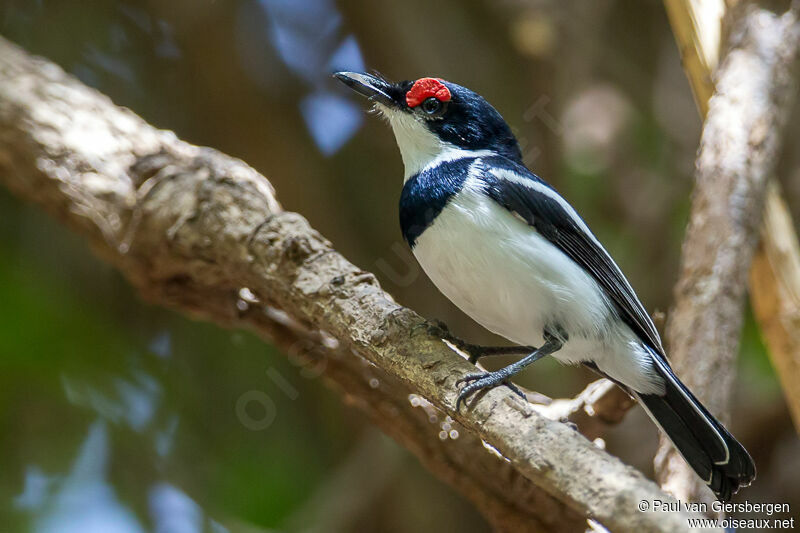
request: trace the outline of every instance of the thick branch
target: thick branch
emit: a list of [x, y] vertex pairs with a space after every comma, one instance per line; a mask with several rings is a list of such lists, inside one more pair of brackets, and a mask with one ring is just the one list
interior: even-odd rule
[[[587, 515], [615, 531], [686, 531], [686, 513], [640, 513], [635, 508], [641, 499], [669, 499], [641, 474], [600, 450], [566, 425], [549, 420], [503, 388], [488, 392], [470, 412], [455, 412], [455, 380], [474, 368], [429, 333], [425, 320], [394, 302], [379, 286], [374, 277], [349, 263], [297, 214], [281, 211], [268, 180], [238, 160], [181, 142], [172, 133], [154, 130], [131, 112], [115, 107], [108, 99], [80, 84], [51, 63], [33, 58], [0, 39], [0, 180], [22, 197], [38, 204], [87, 237], [101, 256], [115, 265], [147, 299], [221, 324], [252, 327], [290, 353], [302, 353], [317, 364], [345, 398], [363, 410], [381, 428], [417, 455], [429, 469], [471, 499], [499, 530], [576, 530]], [[459, 439], [439, 440], [440, 426], [429, 423], [429, 416], [444, 417], [421, 396], [463, 425]], [[251, 304], [243, 311], [235, 304], [241, 299]]]
[[[732, 38], [732, 46], [718, 72], [716, 92], [710, 101], [697, 160], [696, 182], [689, 225], [683, 247], [680, 279], [676, 289], [676, 302], [668, 324], [667, 339], [676, 371], [712, 412], [725, 418], [730, 403], [749, 269], [759, 237], [758, 229], [765, 198], [767, 181], [774, 169], [781, 144], [781, 132], [793, 94], [792, 68], [796, 58], [800, 26], [793, 11], [780, 17], [763, 10], [750, 10], [743, 18]], [[663, 437], [656, 460], [657, 476], [664, 487], [680, 499], [693, 500], [710, 493], [688, 467], [675, 449]]]
[[[797, 393], [800, 382], [800, 322], [797, 317], [800, 312], [800, 249], [790, 212], [785, 207], [779, 184], [773, 179], [767, 189], [761, 229], [761, 240], [751, 266], [750, 277], [750, 299], [772, 360], [780, 379], [787, 401], [790, 405], [796, 429], [800, 432], [800, 398]], [[708, 102], [715, 89], [712, 76], [716, 68], [721, 46], [721, 27], [726, 15], [726, 4], [721, 0], [699, 3], [688, 0], [665, 0], [665, 6], [680, 49], [682, 61], [701, 115], [705, 117], [708, 111]]]
[[[773, 363], [779, 373], [787, 400], [791, 405], [796, 427], [800, 432], [800, 405], [797, 392], [800, 345], [800, 323], [797, 318], [800, 306], [800, 248], [788, 246], [791, 241], [798, 241], [789, 211], [781, 208], [783, 203], [779, 184], [773, 180], [768, 188], [764, 209], [764, 219], [772, 221], [770, 228], [780, 228], [783, 233], [776, 233], [763, 224], [761, 232], [761, 245], [757, 248], [750, 272], [750, 297]], [[663, 0], [679, 48], [682, 62], [701, 116], [705, 119], [710, 99], [715, 89], [712, 77], [719, 59], [723, 25], [727, 8], [725, 0], [711, 0], [700, 3], [689, 0]], [[622, 419], [626, 409], [633, 405], [611, 388], [606, 388], [606, 394], [598, 398], [599, 405], [613, 417], [599, 416], [613, 423]], [[599, 410], [597, 415], [606, 415]]]

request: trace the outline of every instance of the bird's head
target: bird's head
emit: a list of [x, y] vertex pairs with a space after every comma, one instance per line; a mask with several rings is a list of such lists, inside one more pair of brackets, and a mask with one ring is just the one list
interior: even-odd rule
[[355, 91], [373, 101], [378, 109], [390, 122], [400, 149], [406, 171], [406, 179], [414, 175], [435, 159], [456, 157], [463, 152], [489, 151], [520, 162], [521, 156], [517, 141], [501, 115], [480, 95], [462, 86], [437, 78], [421, 78], [416, 80], [392, 83], [381, 77], [364, 73], [338, 72], [335, 76]]

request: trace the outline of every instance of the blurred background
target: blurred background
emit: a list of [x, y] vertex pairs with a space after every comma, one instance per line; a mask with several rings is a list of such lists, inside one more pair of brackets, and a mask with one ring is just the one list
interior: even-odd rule
[[[375, 273], [396, 299], [477, 344], [498, 342], [439, 295], [413, 260], [399, 233], [397, 210], [403, 167], [391, 133], [358, 99], [328, 77], [332, 70], [376, 69], [393, 80], [435, 75], [466, 85], [489, 99], [515, 129], [530, 168], [552, 183], [575, 205], [621, 265], [649, 310], [668, 311], [688, 209], [694, 157], [701, 126], [661, 2], [633, 0], [373, 1], [357, 0], [0, 0], [0, 34], [45, 57], [153, 123], [192, 143], [211, 146], [248, 162], [272, 181], [285, 208], [302, 213], [352, 262]], [[325, 386], [315, 370], [303, 367], [247, 333], [225, 330], [143, 304], [115, 271], [92, 256], [83, 241], [0, 188], [0, 528], [4, 531], [121, 533], [151, 531], [163, 533], [301, 531], [488, 531], [488, 525], [466, 501], [428, 474], [411, 455], [380, 434]], [[758, 332], [748, 310], [731, 430], [755, 456], [760, 478], [739, 499], [786, 502], [800, 510], [800, 445]], [[656, 430], [637, 407], [606, 438], [608, 450], [651, 476]], [[518, 378], [521, 384], [552, 396], [573, 396], [594, 376], [544, 360]], [[800, 220], [800, 147], [791, 131], [779, 171], [796, 219]]]

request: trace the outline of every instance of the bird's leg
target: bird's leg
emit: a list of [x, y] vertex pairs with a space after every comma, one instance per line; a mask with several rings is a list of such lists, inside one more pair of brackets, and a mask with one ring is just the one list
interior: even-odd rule
[[468, 343], [450, 333], [446, 325], [438, 321], [434, 321], [429, 330], [432, 335], [438, 336], [470, 355], [468, 359], [472, 364], [476, 364], [481, 357], [495, 355], [529, 354], [537, 349], [531, 346], [482, 346]]
[[469, 374], [456, 381], [456, 385], [466, 383], [458, 397], [456, 405], [457, 411], [462, 402], [466, 403], [466, 398], [475, 392], [485, 389], [490, 389], [502, 384], [509, 386], [513, 391], [524, 398], [524, 394], [509, 382], [508, 379], [532, 363], [559, 350], [563, 345], [563, 340], [545, 331], [545, 343], [539, 348], [534, 350], [527, 356], [514, 363], [494, 372]]
[[471, 364], [476, 364], [480, 358], [486, 356], [509, 355], [529, 354], [537, 349], [531, 346], [483, 346], [467, 343], [459, 339], [446, 339], [458, 348], [469, 355], [468, 359]]

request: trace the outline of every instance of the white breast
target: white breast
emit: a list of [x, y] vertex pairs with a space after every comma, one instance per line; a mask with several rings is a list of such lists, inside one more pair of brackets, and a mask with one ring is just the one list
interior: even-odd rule
[[560, 324], [570, 336], [583, 333], [600, 335], [598, 326], [605, 324], [608, 306], [605, 298], [590, 276], [558, 249], [527, 224], [478, 191], [466, 188], [454, 196], [428, 229], [417, 240], [414, 253], [424, 270], [441, 291], [468, 315], [492, 331], [520, 344], [535, 344], [541, 341], [544, 325]]
[[591, 360], [609, 374], [641, 391], [650, 388], [642, 382], [642, 365], [649, 366], [648, 356], [639, 346], [634, 334], [614, 314], [607, 298], [591, 276], [525, 222], [476, 190], [466, 187], [453, 197], [431, 225], [417, 240], [413, 254], [439, 290], [464, 312], [486, 328], [518, 344], [541, 345], [544, 326], [559, 325], [569, 336], [569, 341], [553, 356], [567, 364]]

